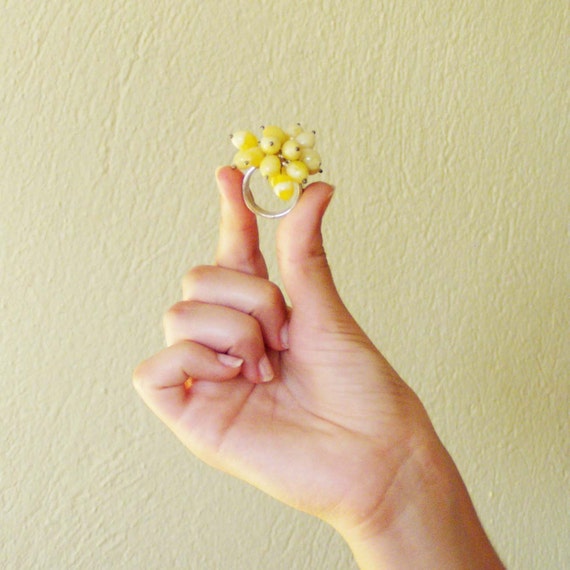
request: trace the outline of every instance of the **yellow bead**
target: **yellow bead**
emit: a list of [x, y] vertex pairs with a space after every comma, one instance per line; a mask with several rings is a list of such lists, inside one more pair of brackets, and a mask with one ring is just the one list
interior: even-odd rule
[[274, 155], [266, 155], [261, 162], [259, 169], [262, 176], [269, 177], [275, 176], [281, 172], [281, 161], [278, 156]]
[[272, 155], [276, 154], [280, 151], [282, 142], [280, 138], [275, 136], [263, 136], [260, 141], [259, 145], [261, 149], [265, 154]]
[[262, 136], [265, 137], [275, 137], [280, 139], [281, 143], [285, 142], [289, 137], [280, 127], [272, 125], [269, 126], [265, 127], [264, 126]]
[[304, 162], [300, 161], [291, 161], [286, 167], [286, 174], [291, 177], [292, 180], [298, 183], [304, 183], [309, 175], [309, 170], [307, 166]]
[[234, 156], [232, 163], [232, 165], [236, 167], [241, 170], [246, 170], [249, 166], [249, 159], [243, 150], [239, 150]]
[[254, 147], [245, 150], [241, 150], [236, 153], [233, 160], [233, 163], [238, 169], [243, 170], [253, 167], [259, 168], [261, 162], [265, 156], [262, 150], [258, 147]]
[[270, 178], [270, 183], [276, 195], [281, 199], [286, 201], [291, 199], [295, 191], [296, 187], [296, 183], [286, 174], [278, 174]]
[[265, 158], [265, 154], [258, 146], [245, 150], [249, 158], [251, 165], [257, 168], [259, 168], [261, 161]]
[[250, 148], [258, 146], [258, 141], [255, 135], [249, 131], [237, 131], [230, 136], [232, 144], [239, 150], [246, 150]]
[[294, 191], [293, 183], [289, 184], [286, 185], [288, 186], [278, 189], [276, 189], [276, 192], [279, 198], [284, 201], [288, 201], [289, 200], [293, 197]]
[[285, 159], [293, 161], [298, 159], [301, 155], [301, 147], [296, 141], [292, 140], [287, 140], [283, 145], [281, 149], [281, 153]]

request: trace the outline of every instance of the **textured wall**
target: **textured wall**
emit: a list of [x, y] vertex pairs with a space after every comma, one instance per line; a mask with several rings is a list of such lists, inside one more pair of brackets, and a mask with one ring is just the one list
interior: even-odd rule
[[[354, 568], [348, 548], [328, 528], [197, 462], [145, 408], [130, 386], [133, 365], [162, 346], [161, 313], [179, 297], [179, 279], [189, 266], [211, 260], [217, 229], [217, 197], [212, 175], [216, 166], [232, 157], [227, 133], [267, 122], [302, 122], [317, 131], [328, 179], [338, 187], [325, 227], [330, 259], [346, 302], [398, 370], [422, 396], [440, 434], [457, 461], [485, 525], [509, 568], [570, 568], [568, 535], [569, 441], [568, 280], [570, 15], [567, 0], [318, 1], [0, 0], [0, 353], [0, 568], [267, 569], [271, 570]], [[263, 223], [263, 239], [272, 261], [272, 223]]]

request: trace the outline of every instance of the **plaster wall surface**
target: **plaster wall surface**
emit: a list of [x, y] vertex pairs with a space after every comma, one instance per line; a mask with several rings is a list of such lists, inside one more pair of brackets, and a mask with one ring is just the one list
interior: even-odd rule
[[[161, 314], [180, 297], [179, 280], [189, 267], [213, 260], [219, 210], [212, 172], [233, 155], [227, 135], [236, 129], [298, 122], [317, 131], [326, 177], [338, 189], [323, 227], [329, 257], [345, 303], [398, 371], [422, 398], [440, 435], [459, 466], [487, 531], [509, 569], [570, 569], [568, 532], [569, 494], [569, 143], [570, 8], [565, 0], [284, 2], [256, 1], [1, 0], [0, 15], [0, 567], [13, 569], [309, 569], [356, 568], [347, 547], [331, 529], [204, 465], [188, 453], [140, 401], [130, 385], [133, 366], [162, 347]], [[274, 223], [262, 222], [262, 238], [273, 278], [279, 282], [273, 248]]]

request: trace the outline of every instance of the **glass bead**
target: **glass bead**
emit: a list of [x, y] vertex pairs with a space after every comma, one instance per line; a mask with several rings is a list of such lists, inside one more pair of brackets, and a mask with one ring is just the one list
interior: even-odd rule
[[281, 139], [275, 136], [263, 136], [260, 141], [259, 146], [264, 153], [269, 155], [273, 155], [278, 153], [281, 149], [281, 143], [282, 145]]
[[270, 183], [276, 195], [281, 199], [286, 201], [290, 199], [293, 195], [295, 191], [295, 182], [286, 174], [279, 174], [270, 178]]
[[262, 135], [264, 137], [275, 137], [279, 139], [281, 143], [285, 142], [289, 137], [280, 127], [272, 125], [264, 127]]
[[303, 148], [300, 154], [301, 161], [307, 166], [310, 174], [315, 174], [319, 172], [321, 164], [321, 158], [319, 154], [315, 149], [311, 148]]
[[274, 155], [266, 155], [261, 162], [259, 169], [262, 176], [269, 177], [275, 176], [281, 172], [281, 161], [278, 156]]
[[309, 175], [309, 170], [307, 166], [304, 162], [297, 160], [289, 163], [286, 167], [286, 174], [292, 178], [295, 182], [300, 183], [305, 183]]
[[310, 148], [314, 147], [316, 138], [314, 132], [308, 131], [303, 131], [294, 138], [299, 143], [301, 147], [306, 148]]
[[300, 124], [298, 122], [297, 124], [291, 125], [285, 129], [285, 133], [291, 138], [294, 138], [302, 132], [303, 130]]
[[301, 148], [299, 144], [294, 140], [288, 140], [282, 145], [281, 152], [284, 158], [291, 161], [297, 160], [301, 155]]
[[257, 146], [258, 142], [257, 138], [254, 134], [249, 131], [237, 131], [230, 136], [232, 144], [239, 150], [246, 150], [253, 147]]

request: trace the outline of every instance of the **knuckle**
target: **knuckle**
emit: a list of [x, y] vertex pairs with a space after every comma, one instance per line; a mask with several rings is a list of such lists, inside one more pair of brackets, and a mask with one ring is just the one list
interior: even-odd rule
[[195, 296], [201, 284], [208, 279], [212, 272], [213, 268], [211, 266], [201, 265], [192, 268], [185, 274], [182, 280], [182, 287], [185, 299]]
[[283, 303], [283, 297], [281, 291], [278, 286], [273, 283], [268, 281], [261, 294], [260, 295], [260, 304], [263, 309], [272, 309], [278, 306]]
[[166, 319], [176, 318], [187, 313], [187, 309], [188, 303], [184, 301], [179, 301], [173, 305], [166, 311], [165, 316]]
[[163, 325], [165, 329], [169, 328], [171, 326], [175, 323], [186, 317], [190, 313], [191, 309], [191, 303], [184, 301], [179, 301], [169, 308], [166, 312], [163, 317]]

